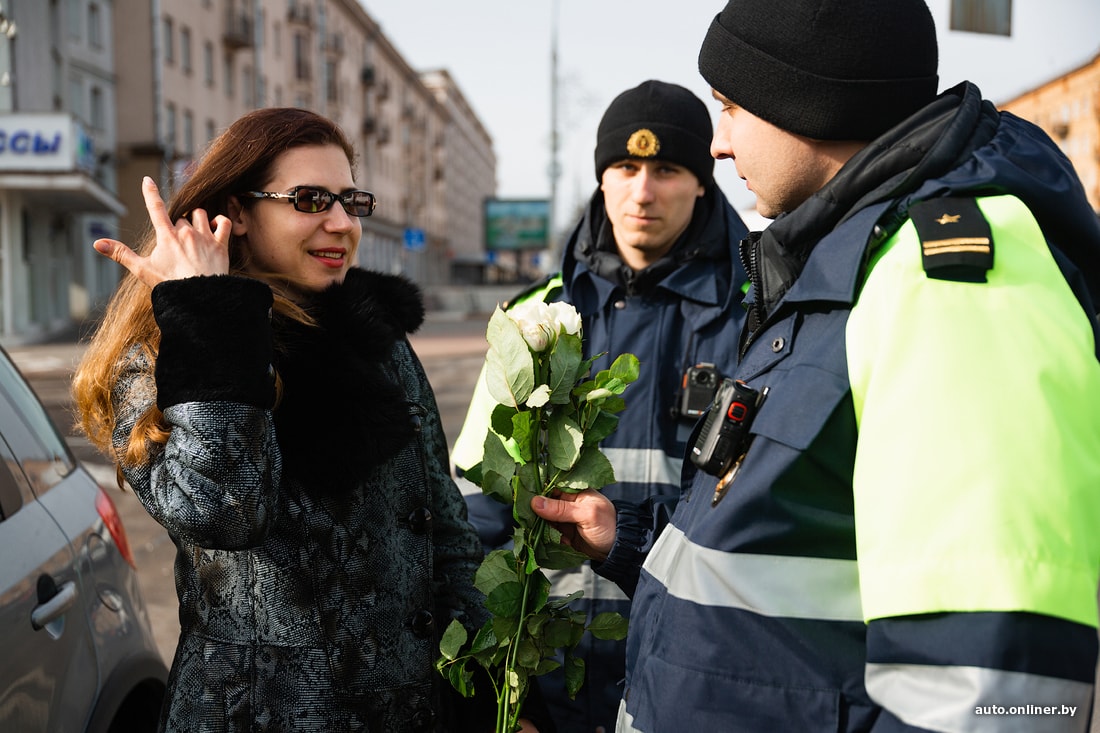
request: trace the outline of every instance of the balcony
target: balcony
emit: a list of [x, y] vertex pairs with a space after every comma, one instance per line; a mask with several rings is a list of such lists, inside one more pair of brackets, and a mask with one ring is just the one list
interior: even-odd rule
[[254, 32], [252, 19], [245, 13], [230, 11], [226, 17], [226, 24], [223, 41], [227, 49], [234, 51], [252, 47], [254, 43]]
[[289, 5], [287, 19], [288, 23], [296, 23], [311, 27], [313, 22], [311, 8], [307, 5], [300, 2], [293, 2]]

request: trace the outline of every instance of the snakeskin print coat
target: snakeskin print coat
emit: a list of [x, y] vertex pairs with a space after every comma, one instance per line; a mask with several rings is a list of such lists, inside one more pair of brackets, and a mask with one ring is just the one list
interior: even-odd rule
[[[138, 466], [120, 462], [126, 479], [152, 517], [163, 525], [177, 547], [175, 575], [182, 624], [161, 725], [165, 731], [224, 733], [251, 731], [491, 731], [492, 722], [474, 723], [434, 667], [440, 635], [453, 617], [475, 630], [484, 619], [483, 599], [471, 584], [482, 553], [449, 473], [445, 443], [432, 390], [405, 336], [424, 319], [419, 291], [403, 279], [354, 269], [342, 285], [328, 289], [307, 306], [315, 327], [271, 316], [271, 290], [259, 281], [233, 276], [200, 277], [161, 283], [151, 296], [162, 339], [155, 367], [134, 349], [114, 395], [118, 420], [114, 440], [120, 458], [136, 421], [156, 401], [171, 428], [166, 445], [153, 446], [151, 460]], [[283, 382], [277, 407], [275, 373]]]

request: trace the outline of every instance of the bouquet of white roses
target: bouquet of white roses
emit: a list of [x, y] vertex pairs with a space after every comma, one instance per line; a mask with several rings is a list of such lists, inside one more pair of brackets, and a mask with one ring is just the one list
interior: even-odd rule
[[486, 595], [486, 606], [492, 617], [470, 641], [464, 626], [454, 620], [443, 634], [437, 668], [463, 696], [473, 695], [471, 660], [489, 672], [497, 702], [496, 733], [516, 731], [519, 709], [527, 694], [529, 678], [558, 668], [557, 651], [563, 652], [566, 689], [572, 698], [584, 680], [584, 661], [571, 655], [586, 629], [600, 639], [622, 639], [626, 633], [627, 620], [614, 613], [599, 614], [589, 623], [585, 613], [570, 610], [569, 603], [582, 592], [551, 601], [549, 581], [541, 570], [579, 566], [587, 558], [561, 543], [561, 534], [530, 510], [533, 496], [603, 487], [615, 481], [612, 465], [599, 449], [599, 443], [614, 431], [625, 404], [619, 395], [638, 377], [639, 361], [633, 354], [621, 354], [610, 367], [589, 378], [592, 364], [599, 355], [583, 360], [580, 315], [567, 303], [528, 302], [506, 312], [497, 307], [487, 326], [489, 348], [485, 368], [486, 387], [497, 403], [484, 444], [483, 461], [465, 474], [488, 495], [511, 506], [515, 524], [513, 549], [491, 551], [475, 575], [475, 586]]

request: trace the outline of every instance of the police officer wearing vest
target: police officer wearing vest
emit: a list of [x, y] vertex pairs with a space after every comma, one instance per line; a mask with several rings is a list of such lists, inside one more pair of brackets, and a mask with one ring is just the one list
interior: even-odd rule
[[[535, 298], [573, 303], [582, 317], [584, 356], [605, 353], [592, 369], [605, 369], [618, 354], [632, 352], [641, 360], [640, 376], [626, 394], [627, 407], [615, 432], [601, 446], [614, 467], [617, 482], [603, 490], [610, 499], [649, 500], [670, 509], [680, 494], [681, 467], [691, 429], [710, 402], [722, 376], [733, 374], [736, 362], [735, 341], [745, 314], [740, 304], [746, 279], [736, 248], [747, 229], [713, 180], [712, 123], [706, 104], [683, 86], [651, 79], [615, 97], [599, 123], [594, 159], [598, 187], [564, 249], [562, 272], [513, 299], [513, 303]], [[586, 661], [586, 680], [575, 701], [567, 698], [559, 672], [544, 678], [541, 685], [560, 730], [575, 732], [612, 731], [623, 690], [625, 642], [599, 641], [587, 635], [573, 653]], [[628, 616], [629, 599], [615, 584], [593, 574], [587, 565], [567, 571], [549, 571], [555, 597], [583, 590], [584, 596], [571, 607], [594, 614], [612, 610]], [[466, 469], [479, 462], [493, 404], [483, 385], [479, 385], [452, 455], [457, 468]], [[509, 508], [476, 493], [467, 495], [471, 518], [489, 549], [503, 543], [513, 535]]]
[[1100, 301], [1100, 225], [1068, 160], [1040, 129], [986, 102], [967, 81], [938, 93], [936, 32], [923, 0], [731, 0], [708, 27], [698, 64], [721, 108], [711, 152], [734, 163], [773, 223], [740, 246], [751, 279], [735, 381], [724, 384], [689, 447], [687, 488], [668, 524], [653, 530], [649, 508], [589, 493], [531, 502], [536, 512], [555, 523], [634, 599], [619, 731], [874, 731], [1087, 731], [1097, 663], [1097, 582], [1100, 569], [1100, 373], [1097, 305]]

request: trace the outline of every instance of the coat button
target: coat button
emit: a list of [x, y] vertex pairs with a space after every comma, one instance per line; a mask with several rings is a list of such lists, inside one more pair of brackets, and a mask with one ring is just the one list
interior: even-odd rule
[[419, 507], [411, 512], [407, 518], [411, 531], [417, 534], [423, 534], [430, 530], [432, 521], [432, 515], [430, 510], [425, 507]]
[[432, 613], [424, 609], [420, 609], [413, 613], [408, 621], [408, 625], [414, 635], [420, 638], [427, 638], [432, 635], [434, 626], [434, 618]]
[[785, 343], [785, 339], [781, 337], [776, 337], [772, 342], [771, 347], [773, 352], [777, 353], [783, 350]]
[[613, 302], [613, 307], [618, 310], [622, 310], [626, 308], [627, 304], [625, 300], [620, 300]]

